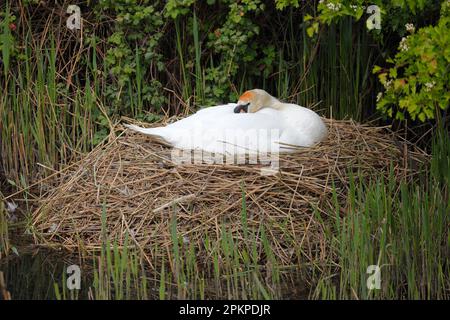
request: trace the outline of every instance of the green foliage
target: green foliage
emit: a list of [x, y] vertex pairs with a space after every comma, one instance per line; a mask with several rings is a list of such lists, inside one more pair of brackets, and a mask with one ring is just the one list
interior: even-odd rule
[[207, 102], [211, 103], [219, 101], [232, 101], [236, 99], [236, 93], [231, 91], [232, 85], [231, 79], [237, 76], [239, 71], [243, 72], [246, 65], [252, 65], [255, 61], [257, 57], [257, 52], [261, 50], [256, 41], [252, 41], [259, 33], [259, 26], [253, 21], [252, 17], [264, 10], [264, 6], [260, 0], [247, 0], [239, 3], [232, 1], [223, 1], [228, 3], [229, 10], [223, 25], [209, 34], [207, 45], [212, 51], [213, 55], [216, 56], [221, 63], [207, 68], [205, 72], [206, 87], [205, 94], [209, 99]]
[[351, 3], [347, 1], [319, 1], [318, 8], [319, 15], [318, 17], [321, 22], [329, 24], [340, 19], [345, 16], [349, 16], [353, 17], [357, 20], [359, 20], [363, 14], [365, 10], [365, 6], [363, 6], [364, 1], [360, 0], [358, 1], [352, 1]]
[[[203, 21], [193, 15], [196, 11], [193, 1], [187, 0], [183, 1], [174, 0], [166, 2], [165, 11], [165, 16], [175, 20], [177, 36], [177, 49], [181, 66], [184, 89], [182, 94], [187, 101], [190, 97], [191, 91], [195, 91], [196, 104], [207, 105], [212, 105], [222, 102], [236, 100], [238, 93], [234, 84], [241, 82], [245, 76], [256, 76], [261, 77], [261, 69], [264, 79], [272, 73], [276, 55], [275, 46], [256, 41], [260, 33], [260, 26], [257, 22], [257, 18], [265, 9], [265, 5], [259, 0], [247, 0], [238, 2], [230, 0], [206, 1], [202, 4], [206, 10], [215, 10], [217, 16], [213, 18], [209, 16]], [[190, 44], [178, 26], [185, 21], [188, 29], [194, 30], [193, 40]], [[195, 90], [191, 89], [190, 73], [195, 74]], [[202, 34], [204, 40], [201, 44], [200, 40]]]
[[[158, 47], [162, 34], [163, 17], [160, 9], [150, 1], [108, 0], [101, 0], [97, 8], [97, 13], [102, 17], [112, 14], [115, 18], [114, 31], [107, 39], [108, 48], [105, 59], [107, 69], [114, 80], [106, 89], [105, 93], [114, 107], [111, 111], [118, 112], [132, 108], [130, 102], [139, 100], [143, 103], [147, 103], [159, 109], [165, 101], [162, 91], [162, 84], [157, 78], [150, 75], [164, 70], [163, 59]], [[136, 76], [143, 86], [138, 90], [130, 90], [131, 85], [136, 82]], [[142, 57], [138, 62], [136, 56]], [[144, 73], [139, 73], [138, 69]], [[140, 81], [144, 79], [148, 81]]]
[[398, 119], [403, 119], [406, 112], [413, 120], [418, 119], [422, 121], [434, 118], [436, 113], [449, 107], [450, 101], [450, 27], [449, 2], [444, 2], [442, 6], [442, 15], [437, 25], [421, 28], [415, 34], [413, 27], [408, 27], [413, 34], [403, 38], [399, 45], [399, 51], [391, 62], [395, 65], [387, 70], [375, 67], [373, 71], [379, 73], [379, 78], [385, 89], [384, 94], [380, 93], [377, 108], [390, 116], [394, 116]]
[[6, 74], [9, 68], [10, 61], [11, 57], [13, 57], [17, 54], [17, 50], [15, 40], [15, 38], [12, 33], [16, 27], [15, 23], [16, 17], [10, 13], [9, 8], [4, 12], [0, 12], [0, 52], [2, 53], [1, 58], [3, 62], [5, 74]]
[[185, 15], [191, 11], [190, 7], [194, 2], [194, 0], [168, 0], [165, 7], [165, 16], [170, 17], [173, 19], [177, 18], [180, 15]]
[[330, 1], [320, 0], [318, 6], [318, 10], [319, 14], [317, 18], [323, 23], [329, 24], [337, 21], [346, 16], [352, 17], [357, 21], [363, 18], [368, 18], [373, 12], [367, 12], [370, 6], [375, 5], [379, 7], [381, 15], [381, 31], [383, 35], [393, 31], [402, 34], [404, 31], [404, 24], [411, 22], [411, 19], [424, 18], [431, 13], [439, 9], [436, 1], [432, 0], [422, 0], [418, 1], [402, 0], [388, 1], [390, 0], [360, 0], [352, 1], [340, 0]]
[[276, 7], [278, 10], [282, 10], [288, 7], [292, 7], [297, 8], [299, 7], [299, 0], [275, 0]]
[[[327, 1], [321, 0], [318, 5], [318, 16], [314, 18], [309, 15], [306, 20], [309, 26], [307, 30], [310, 37], [319, 32], [319, 22], [329, 25], [349, 16], [357, 21], [364, 17], [370, 18], [366, 11], [368, 6], [375, 5], [379, 7], [381, 15], [381, 30], [374, 29], [370, 31], [377, 40], [383, 47], [383, 57], [395, 56], [394, 60], [387, 58], [386, 62], [394, 64], [388, 71], [378, 66], [373, 69], [373, 73], [379, 73], [379, 79], [385, 90], [385, 94], [379, 93], [377, 97], [377, 109], [391, 117], [404, 120], [406, 113], [414, 120], [418, 119], [422, 121], [434, 118], [437, 109], [445, 110], [449, 104], [449, 87], [450, 79], [448, 72], [450, 58], [449, 45], [449, 38], [448, 5], [448, 1], [442, 2], [442, 9], [441, 18], [437, 26], [418, 27], [422, 22], [435, 14], [439, 9], [439, 3], [432, 0], [409, 1], [405, 0], [387, 1], [379, 0], [367, 1], [363, 0], [353, 1], [338, 0], [334, 1]], [[403, 37], [398, 47], [390, 47], [384, 44], [384, 39], [388, 36], [392, 38], [393, 34], [398, 37]], [[418, 21], [417, 27], [411, 22]], [[413, 34], [417, 28], [417, 33]]]

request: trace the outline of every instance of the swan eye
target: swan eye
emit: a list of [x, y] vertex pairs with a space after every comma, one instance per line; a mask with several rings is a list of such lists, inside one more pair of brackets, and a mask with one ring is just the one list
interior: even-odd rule
[[234, 113], [248, 113], [248, 107], [250, 103], [245, 104], [237, 105], [234, 109]]

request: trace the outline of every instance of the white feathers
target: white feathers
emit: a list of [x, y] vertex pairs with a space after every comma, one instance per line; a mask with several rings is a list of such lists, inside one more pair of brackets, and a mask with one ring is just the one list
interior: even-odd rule
[[311, 110], [292, 104], [277, 103], [277, 108], [265, 107], [254, 113], [234, 113], [235, 104], [231, 103], [226, 105], [222, 105], [203, 109], [192, 115], [164, 127], [152, 128], [143, 128], [133, 125], [124, 125], [130, 129], [151, 136], [176, 148], [183, 149], [200, 150], [213, 153], [234, 154], [289, 151], [293, 148], [286, 148], [284, 145], [309, 147], [323, 140], [327, 134], [327, 128], [319, 116]]

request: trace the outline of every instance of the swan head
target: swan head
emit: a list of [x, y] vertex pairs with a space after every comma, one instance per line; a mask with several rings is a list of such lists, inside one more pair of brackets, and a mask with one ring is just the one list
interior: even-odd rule
[[265, 91], [261, 89], [252, 89], [254, 90], [249, 90], [245, 92], [240, 96], [236, 106], [233, 113], [239, 113], [243, 112], [250, 113], [254, 113], [265, 107], [270, 107], [275, 108], [277, 103], [279, 102], [278, 100]]

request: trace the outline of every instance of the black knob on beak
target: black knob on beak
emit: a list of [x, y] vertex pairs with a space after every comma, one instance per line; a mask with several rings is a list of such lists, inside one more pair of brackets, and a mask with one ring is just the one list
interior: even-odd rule
[[243, 111], [246, 113], [248, 113], [248, 107], [250, 103], [246, 103], [248, 104], [241, 105], [237, 105], [234, 109], [234, 113], [241, 113]]

